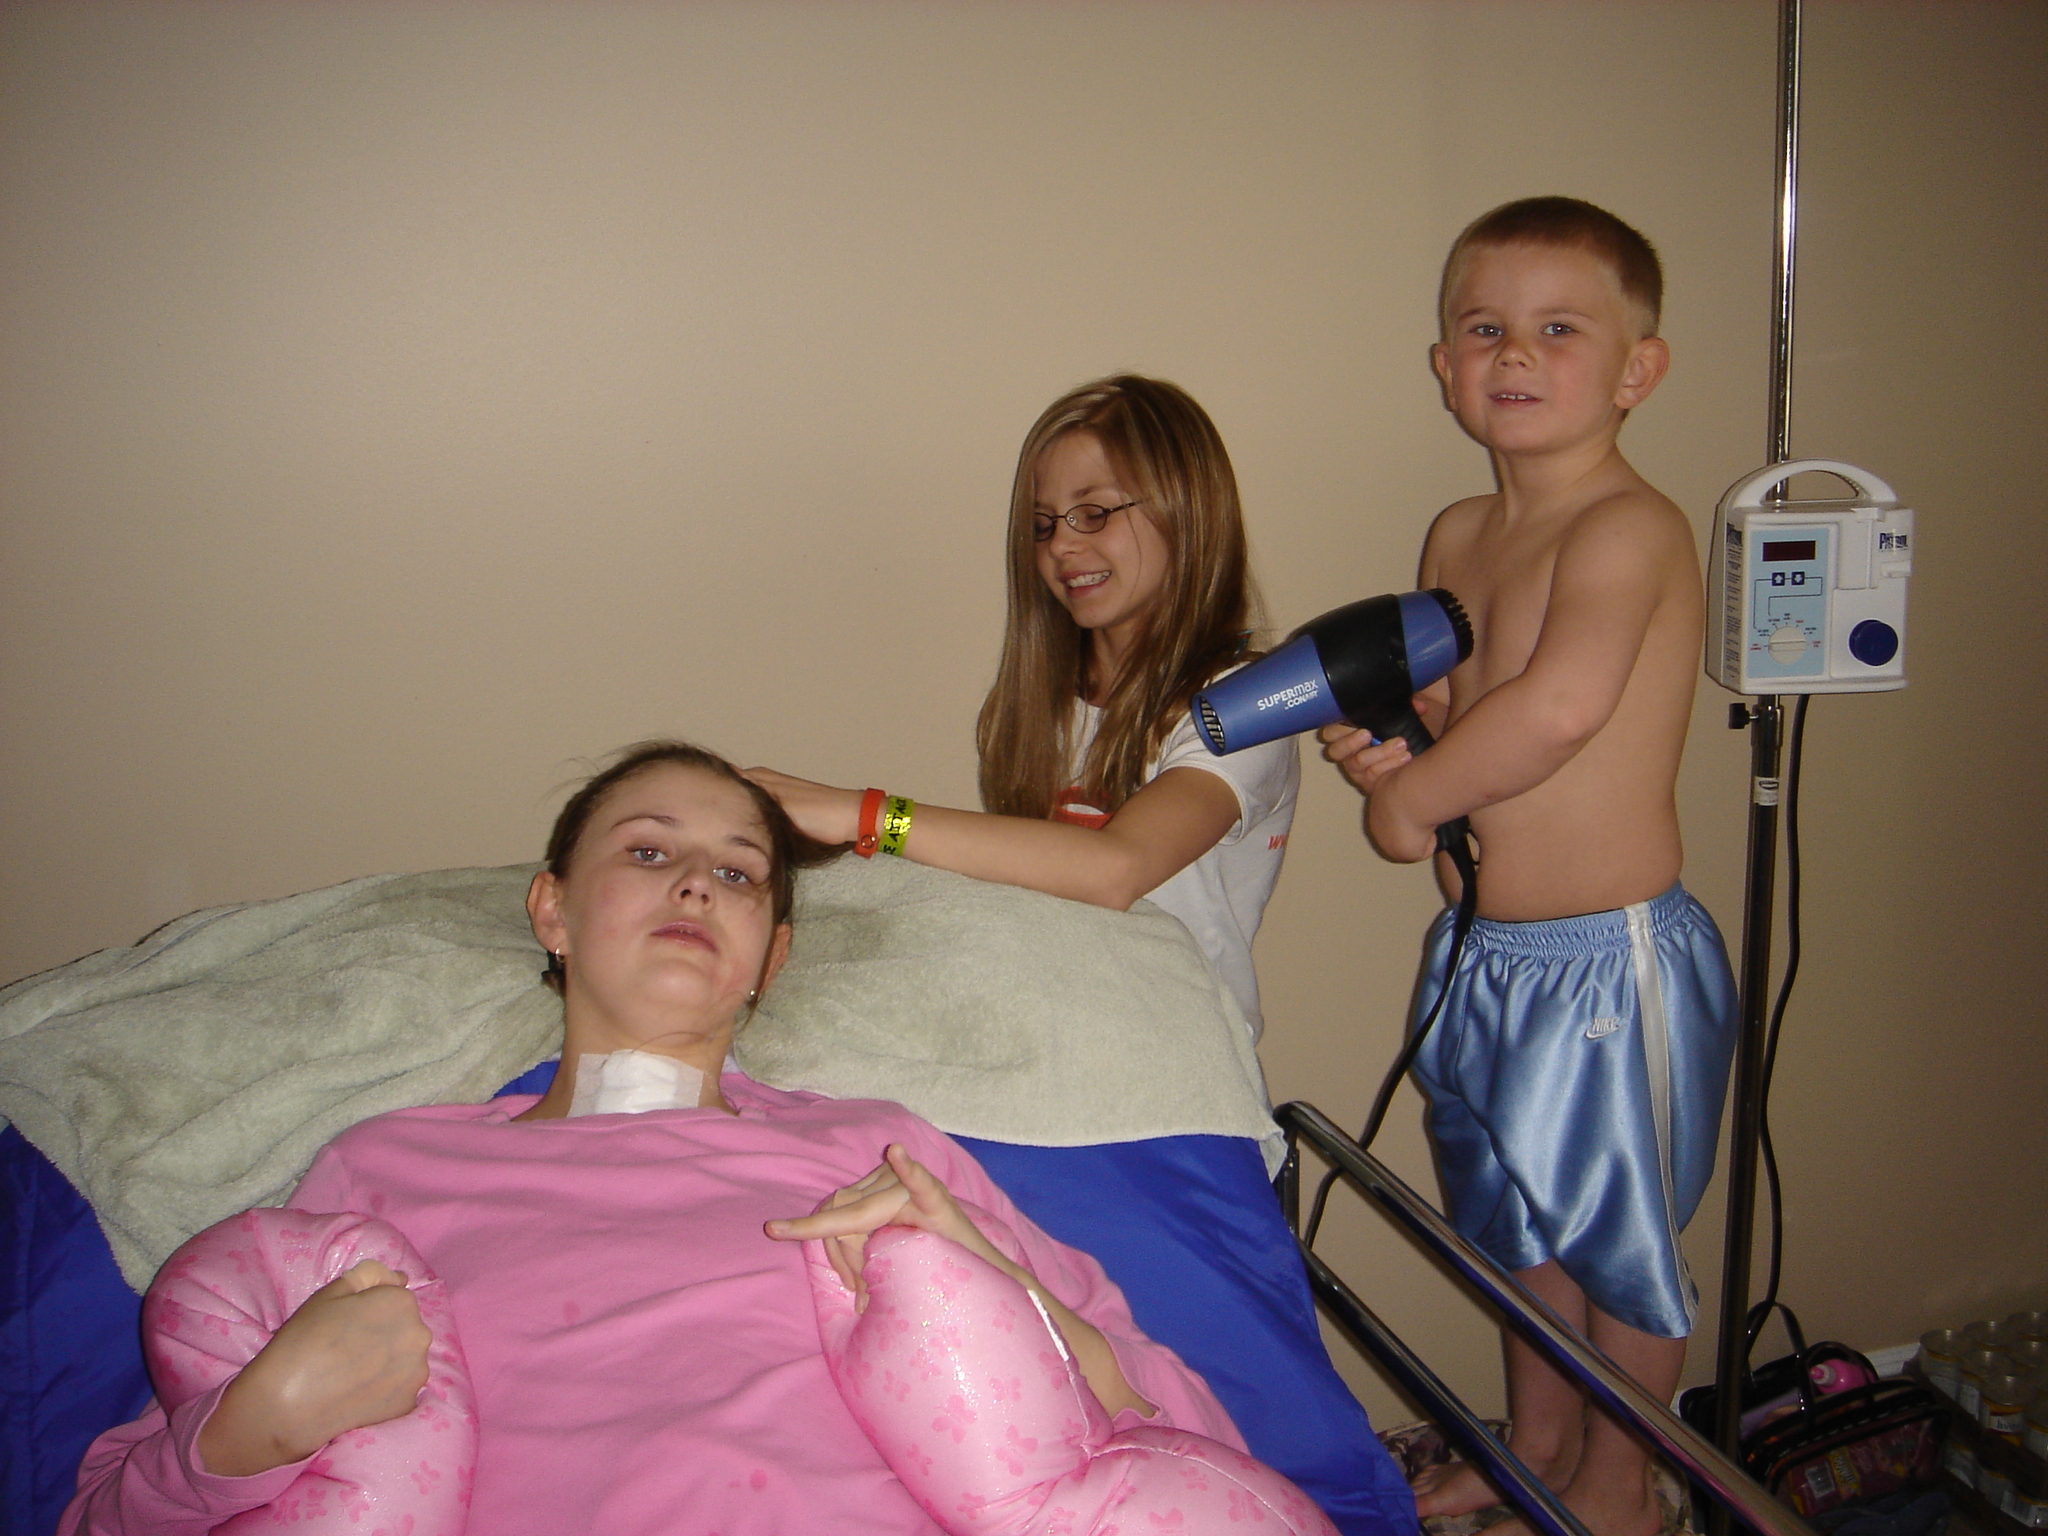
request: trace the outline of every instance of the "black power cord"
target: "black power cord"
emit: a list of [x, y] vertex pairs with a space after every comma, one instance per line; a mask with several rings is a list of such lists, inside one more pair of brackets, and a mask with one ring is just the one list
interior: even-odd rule
[[[1437, 828], [1437, 849], [1449, 858], [1460, 879], [1460, 897], [1453, 916], [1452, 933], [1441, 985], [1425, 1017], [1408, 1038], [1382, 1082], [1358, 1140], [1361, 1151], [1369, 1147], [1381, 1127], [1396, 1090], [1442, 1010], [1461, 961], [1463, 948], [1476, 912], [1477, 867], [1468, 818], [1460, 817]], [[1319, 1230], [1329, 1193], [1340, 1174], [1334, 1168], [1320, 1181], [1302, 1237], [1303, 1245], [1312, 1245]]]
[[1798, 812], [1803, 759], [1803, 741], [1810, 695], [1801, 694], [1794, 699], [1788, 736], [1783, 808], [1786, 857], [1787, 949], [1785, 967], [1766, 1028], [1759, 1108], [1759, 1144], [1770, 1210], [1767, 1279], [1763, 1296], [1750, 1310], [1745, 1325], [1744, 1368], [1772, 1311], [1778, 1304], [1783, 1258], [1782, 1189], [1769, 1118], [1769, 1102], [1783, 1018], [1800, 968], [1802, 945], [1801, 910], [1801, 862]]

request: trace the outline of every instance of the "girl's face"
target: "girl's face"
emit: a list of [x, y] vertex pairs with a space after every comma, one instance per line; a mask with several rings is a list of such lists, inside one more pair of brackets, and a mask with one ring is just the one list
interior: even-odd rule
[[[1142, 630], [1145, 619], [1167, 585], [1171, 548], [1146, 505], [1134, 504], [1138, 493], [1121, 479], [1096, 435], [1077, 429], [1058, 438], [1042, 453], [1034, 477], [1035, 514], [1054, 518], [1051, 537], [1034, 544], [1037, 569], [1048, 588], [1079, 625], [1120, 658]], [[1093, 534], [1078, 532], [1061, 515], [1082, 504], [1118, 510]]]
[[787, 953], [790, 929], [773, 921], [769, 838], [748, 792], [718, 775], [678, 764], [660, 764], [617, 785], [594, 808], [563, 878], [541, 873], [528, 896], [536, 936], [565, 960], [570, 1027], [584, 1031], [578, 1048], [661, 1048], [727, 1035], [751, 994], [771, 977]]

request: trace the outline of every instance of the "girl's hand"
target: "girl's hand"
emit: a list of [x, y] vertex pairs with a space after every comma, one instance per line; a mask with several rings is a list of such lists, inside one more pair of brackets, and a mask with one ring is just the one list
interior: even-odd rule
[[428, 1378], [427, 1354], [432, 1338], [403, 1275], [376, 1261], [363, 1261], [309, 1297], [229, 1384], [197, 1439], [204, 1470], [223, 1476], [249, 1476], [305, 1458], [342, 1433], [411, 1413]]
[[744, 776], [771, 793], [803, 834], [827, 845], [853, 843], [859, 835], [858, 821], [863, 791], [837, 788], [790, 776], [762, 766], [744, 770]]
[[855, 1296], [857, 1310], [864, 1310], [868, 1300], [862, 1270], [867, 1235], [889, 1224], [914, 1226], [952, 1239], [1013, 1277], [1035, 1287], [1037, 1282], [996, 1250], [957, 1203], [942, 1181], [912, 1158], [899, 1143], [888, 1146], [882, 1164], [858, 1182], [835, 1191], [808, 1217], [767, 1222], [764, 1229], [769, 1237], [787, 1242], [819, 1238], [835, 1271]]
[[953, 1198], [943, 1183], [895, 1143], [885, 1150], [884, 1163], [860, 1181], [834, 1192], [809, 1217], [766, 1222], [767, 1236], [783, 1241], [819, 1238], [835, 1270], [854, 1295], [856, 1310], [864, 1312], [869, 1301], [862, 1270], [867, 1235], [889, 1224], [916, 1226], [956, 1241], [1032, 1292], [1065, 1342], [1099, 1401], [1112, 1416], [1128, 1408], [1150, 1418], [1157, 1410], [1129, 1385], [1110, 1345], [1098, 1329], [1072, 1312], [1028, 1271], [997, 1250]]
[[1385, 778], [1412, 760], [1412, 754], [1404, 739], [1397, 737], [1377, 742], [1368, 730], [1339, 723], [1324, 727], [1317, 733], [1324, 746], [1324, 756], [1337, 766], [1361, 793], [1371, 796]]

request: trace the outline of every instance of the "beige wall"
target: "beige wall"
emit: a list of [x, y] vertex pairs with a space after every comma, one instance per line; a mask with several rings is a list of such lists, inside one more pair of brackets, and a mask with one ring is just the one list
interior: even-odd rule
[[[524, 4], [12, 3], [0, 12], [0, 243], [6, 273], [0, 451], [1, 976], [53, 965], [200, 905], [275, 895], [370, 872], [531, 856], [561, 784], [591, 753], [662, 731], [822, 778], [971, 800], [971, 722], [999, 642], [1001, 516], [1014, 446], [1040, 405], [1073, 381], [1123, 366], [1174, 377], [1210, 406], [1238, 460], [1271, 614], [1283, 627], [1348, 597], [1405, 587], [1428, 515], [1485, 480], [1483, 460], [1437, 409], [1423, 363], [1437, 260], [1458, 225], [1497, 200], [1555, 189], [1603, 201], [1651, 232], [1668, 258], [1674, 374], [1627, 434], [1638, 465], [1698, 517], [1763, 454], [1774, 15], [1764, 0], [1639, 4]], [[1788, 1026], [1777, 1100], [1791, 1221], [1790, 1292], [1817, 1331], [1876, 1347], [1940, 1322], [2048, 1298], [2043, 1115], [2041, 770], [2042, 80], [2048, 16], [2038, 5], [1812, 4], [1797, 449], [1869, 463], [1921, 509], [1909, 692], [1817, 704], [1810, 733], [1808, 967]], [[1357, 800], [1318, 768], [1262, 944], [1272, 1085], [1355, 1122], [1391, 1050], [1430, 893], [1421, 873], [1379, 865], [1356, 835]], [[1485, 1322], [1369, 1217], [1342, 1213], [1332, 1246], [1464, 1388], [1493, 1396]], [[1681, 788], [1693, 883], [1733, 935], [1738, 926], [1746, 751], [1707, 684]], [[1412, 1099], [1385, 1135], [1391, 1160], [1431, 1188]], [[1712, 1301], [1719, 1206], [1690, 1236]]]

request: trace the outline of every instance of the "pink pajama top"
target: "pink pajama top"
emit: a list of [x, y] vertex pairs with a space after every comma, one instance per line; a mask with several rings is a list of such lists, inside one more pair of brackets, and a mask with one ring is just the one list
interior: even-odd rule
[[[1090, 1257], [1056, 1243], [1023, 1217], [962, 1148], [899, 1105], [778, 1091], [729, 1072], [722, 1089], [739, 1114], [695, 1108], [512, 1123], [534, 1098], [393, 1112], [355, 1126], [322, 1150], [289, 1203], [308, 1212], [367, 1212], [396, 1225], [446, 1283], [478, 1399], [481, 1433], [470, 1529], [475, 1535], [738, 1536], [743, 1532], [937, 1533], [855, 1424], [828, 1376], [800, 1245], [766, 1238], [764, 1220], [806, 1214], [830, 1192], [871, 1172], [892, 1140], [903, 1144], [959, 1197], [998, 1215], [1018, 1233], [1025, 1266], [1108, 1339], [1130, 1385], [1170, 1422], [1242, 1448], [1242, 1439], [1207, 1388], [1171, 1351], [1139, 1335], [1121, 1295]], [[60, 1533], [194, 1533], [280, 1496], [304, 1462], [243, 1479], [202, 1472], [192, 1447], [218, 1392], [104, 1434], [89, 1451]]]

